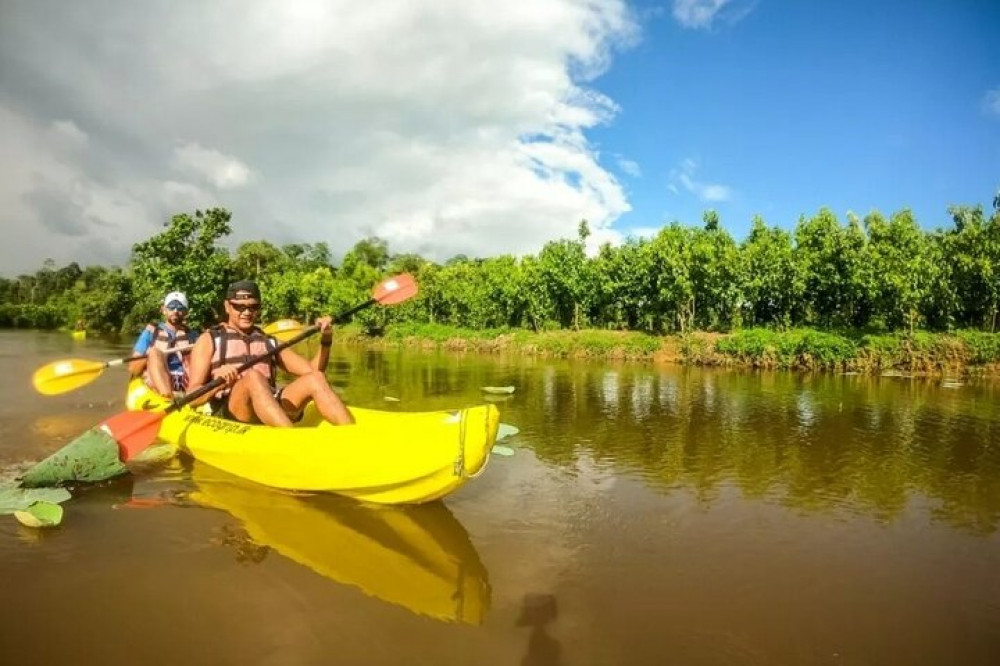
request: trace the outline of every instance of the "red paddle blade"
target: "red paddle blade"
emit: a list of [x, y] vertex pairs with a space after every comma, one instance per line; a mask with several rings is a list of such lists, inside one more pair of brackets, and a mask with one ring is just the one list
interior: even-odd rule
[[128, 411], [116, 415], [103, 422], [100, 427], [110, 433], [118, 445], [119, 457], [122, 462], [126, 462], [150, 446], [156, 438], [161, 421], [165, 418], [166, 414], [162, 412]]
[[384, 280], [377, 285], [373, 290], [372, 298], [379, 303], [383, 305], [392, 305], [400, 303], [414, 297], [418, 292], [418, 287], [415, 279], [411, 274], [405, 273]]

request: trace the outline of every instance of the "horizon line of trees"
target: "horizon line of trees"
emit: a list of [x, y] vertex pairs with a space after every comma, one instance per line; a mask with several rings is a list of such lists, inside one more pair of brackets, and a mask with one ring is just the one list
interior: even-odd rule
[[576, 238], [547, 242], [536, 255], [470, 259], [462, 254], [439, 264], [415, 254], [391, 254], [386, 241], [375, 237], [360, 240], [336, 266], [326, 242], [276, 246], [266, 241], [243, 242], [232, 255], [218, 243], [232, 232], [230, 211], [220, 208], [173, 216], [162, 233], [135, 245], [126, 267], [80, 266], [75, 262], [58, 269], [49, 259], [38, 272], [0, 280], [0, 327], [62, 328], [82, 322], [91, 330], [129, 335], [159, 316], [160, 299], [167, 291], [185, 290], [192, 304], [192, 323], [203, 326], [219, 320], [224, 287], [235, 278], [258, 279], [264, 294], [264, 321], [290, 316], [305, 320], [342, 311], [367, 298], [371, 288], [382, 276], [405, 271], [415, 273], [422, 291], [416, 299], [399, 307], [373, 309], [357, 315], [365, 326], [376, 331], [393, 322], [440, 324], [476, 329], [527, 328], [535, 330], [590, 327], [661, 334], [696, 330], [725, 331], [749, 327], [895, 330], [975, 328], [995, 332], [1000, 324], [1000, 193], [988, 218], [982, 206], [950, 206], [951, 228], [924, 231], [907, 208], [886, 217], [874, 210], [862, 219], [850, 213], [844, 224], [828, 208], [800, 218], [792, 231], [769, 225], [757, 215], [746, 238], [739, 243], [721, 226], [716, 211], [705, 211], [702, 226], [666, 225], [653, 238], [629, 238], [619, 246], [603, 245], [594, 257], [584, 252], [590, 226], [581, 220]]

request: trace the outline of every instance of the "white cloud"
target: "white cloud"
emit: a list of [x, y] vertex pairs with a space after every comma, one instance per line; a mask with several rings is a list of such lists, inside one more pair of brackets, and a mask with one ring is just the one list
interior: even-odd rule
[[619, 156], [617, 160], [618, 165], [621, 171], [626, 174], [635, 178], [641, 177], [642, 171], [640, 165], [635, 161], [625, 158]]
[[670, 172], [670, 181], [666, 187], [674, 194], [679, 194], [682, 189], [694, 194], [703, 202], [721, 202], [731, 200], [733, 193], [732, 188], [723, 184], [711, 183], [698, 180], [694, 177], [698, 169], [698, 165], [693, 159], [687, 158]]
[[217, 150], [204, 148], [195, 142], [176, 148], [174, 152], [173, 164], [176, 168], [188, 170], [200, 175], [219, 189], [239, 188], [247, 184], [251, 175], [250, 169], [241, 161], [233, 157], [225, 155]]
[[[29, 239], [0, 248], [0, 273], [35, 269], [45, 257], [83, 262], [126, 258], [131, 244], [157, 232], [166, 216], [212, 202], [233, 209], [233, 241], [327, 242], [337, 255], [368, 234], [381, 234], [394, 252], [417, 252], [437, 260], [459, 253], [476, 256], [537, 251], [548, 239], [574, 237], [579, 219], [587, 218], [595, 236], [615, 236], [609, 225], [630, 208], [620, 184], [601, 164], [585, 132], [615, 116], [616, 103], [585, 85], [610, 65], [612, 53], [635, 40], [637, 28], [624, 0], [513, 0], [499, 4], [485, 0], [451, 0], [405, 4], [395, 0], [300, 2], [227, 0], [208, 4], [112, 0], [102, 4], [68, 5], [55, 14], [35, 2], [6, 6], [0, 28], [0, 93], [8, 105], [0, 114], [0, 226], [36, 225]], [[59, 235], [68, 229], [92, 242], [66, 243]], [[79, 254], [97, 245], [107, 249], [101, 257]]]
[[1000, 117], [1000, 87], [998, 87], [988, 91], [984, 96], [981, 103], [982, 108], [985, 113], [995, 116]]
[[674, 17], [683, 27], [695, 29], [710, 27], [718, 14], [732, 0], [674, 0], [672, 12]]
[[731, 26], [739, 22], [754, 10], [758, 0], [674, 0], [672, 10], [673, 16], [682, 27], [690, 29], [711, 29], [719, 20]]

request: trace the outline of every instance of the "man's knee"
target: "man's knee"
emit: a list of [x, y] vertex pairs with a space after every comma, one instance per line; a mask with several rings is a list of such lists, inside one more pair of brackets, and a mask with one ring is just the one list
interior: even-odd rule
[[233, 389], [233, 394], [241, 394], [247, 396], [247, 400], [256, 400], [261, 398], [264, 394], [273, 395], [270, 385], [265, 377], [259, 373], [255, 372], [247, 372], [239, 379]]
[[332, 390], [326, 379], [325, 375], [321, 372], [317, 370], [306, 375], [313, 395], [316, 395], [322, 392], [330, 392]]

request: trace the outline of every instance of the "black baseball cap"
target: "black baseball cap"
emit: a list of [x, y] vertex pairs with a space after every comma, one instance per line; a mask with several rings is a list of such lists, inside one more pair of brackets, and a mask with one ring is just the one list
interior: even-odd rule
[[240, 280], [230, 284], [227, 290], [226, 296], [227, 300], [239, 300], [253, 298], [259, 301], [261, 300], [260, 290], [256, 282], [249, 280]]

